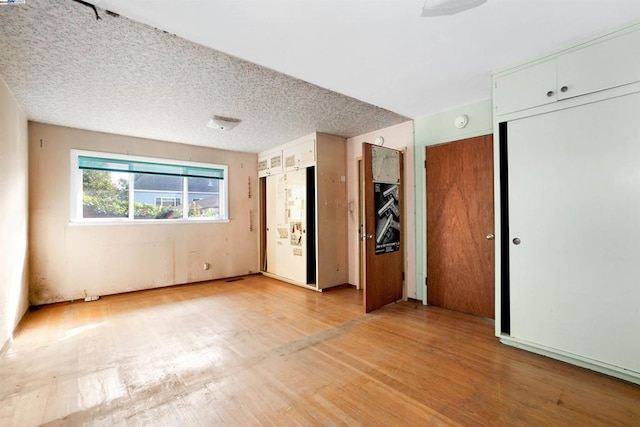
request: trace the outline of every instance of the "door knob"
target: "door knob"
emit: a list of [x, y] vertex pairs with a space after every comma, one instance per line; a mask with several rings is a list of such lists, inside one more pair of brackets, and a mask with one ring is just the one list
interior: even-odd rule
[[511, 241], [516, 245], [519, 245], [521, 243], [521, 239], [517, 238], [515, 238]]
[[488, 240], [494, 240], [495, 236], [495, 235], [491, 233], [487, 235], [486, 238]]

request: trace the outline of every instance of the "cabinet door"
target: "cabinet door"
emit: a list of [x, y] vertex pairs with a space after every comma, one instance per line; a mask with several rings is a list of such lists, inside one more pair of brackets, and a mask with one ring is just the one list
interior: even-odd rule
[[263, 152], [258, 155], [258, 176], [263, 177], [279, 173], [283, 171], [282, 158], [282, 150], [277, 150], [275, 151]]
[[293, 171], [315, 165], [315, 139], [308, 140], [309, 141], [285, 148], [283, 151], [284, 171]]
[[258, 176], [260, 177], [264, 177], [268, 175], [269, 175], [269, 158], [265, 156], [259, 156], [258, 159]]
[[279, 173], [283, 171], [282, 158], [282, 151], [277, 151], [279, 152], [270, 153], [269, 156], [269, 174], [275, 174]]
[[564, 99], [611, 88], [640, 81], [640, 31], [633, 32], [586, 47], [557, 57], [558, 89], [558, 99]]
[[298, 146], [298, 165], [300, 168], [304, 168], [315, 165], [315, 139], [312, 139], [303, 143]]
[[299, 168], [298, 164], [299, 160], [296, 152], [294, 148], [290, 148], [283, 150], [284, 168], [284, 172], [290, 171], [294, 171]]
[[494, 88], [493, 95], [495, 114], [501, 115], [534, 107], [554, 102], [557, 100], [556, 88], [556, 65], [555, 58], [516, 72], [496, 78], [494, 82]]

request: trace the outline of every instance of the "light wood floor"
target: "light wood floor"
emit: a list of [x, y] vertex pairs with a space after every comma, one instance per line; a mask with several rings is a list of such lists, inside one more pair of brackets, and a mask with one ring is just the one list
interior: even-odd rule
[[488, 320], [412, 303], [393, 304], [368, 315], [362, 314], [361, 293], [350, 288], [319, 294], [256, 275], [230, 283], [220, 281], [106, 297], [96, 302], [63, 304], [32, 311], [24, 320], [10, 350], [0, 361], [0, 426], [59, 425], [433, 425], [535, 425], [539, 426], [640, 425], [640, 387], [499, 344]]

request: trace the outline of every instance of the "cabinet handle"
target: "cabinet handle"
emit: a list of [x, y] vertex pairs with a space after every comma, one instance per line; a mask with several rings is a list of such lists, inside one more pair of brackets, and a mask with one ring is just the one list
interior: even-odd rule
[[548, 91], [546, 95], [549, 97], [552, 97], [554, 95], [554, 91]]
[[568, 86], [562, 86], [564, 87], [560, 87], [562, 88], [560, 89], [562, 93], [564, 93], [568, 91]]

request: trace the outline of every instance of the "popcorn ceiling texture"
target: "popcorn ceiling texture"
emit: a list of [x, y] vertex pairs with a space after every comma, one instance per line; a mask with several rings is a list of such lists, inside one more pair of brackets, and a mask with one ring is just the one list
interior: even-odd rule
[[[26, 5], [0, 6], [0, 73], [31, 121], [119, 134], [249, 152], [259, 152], [316, 131], [348, 138], [409, 120], [400, 115], [205, 47], [123, 17], [113, 17], [99, 9], [102, 20], [96, 20], [92, 9], [69, 0], [57, 1], [29, 0]], [[241, 119], [242, 123], [233, 131], [218, 131], [206, 127], [209, 117], [217, 115]]]

